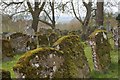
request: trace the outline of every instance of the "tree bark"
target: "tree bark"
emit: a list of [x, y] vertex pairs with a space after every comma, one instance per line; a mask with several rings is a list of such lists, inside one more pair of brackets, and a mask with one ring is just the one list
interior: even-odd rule
[[39, 14], [35, 15], [35, 13], [33, 17], [32, 15], [33, 19], [32, 23], [32, 27], [36, 33], [37, 31], [37, 29], [39, 21]]
[[100, 0], [97, 1], [97, 6], [96, 19], [96, 24], [99, 26], [103, 25], [104, 19], [104, 0], [101, 0], [101, 2], [99, 2]]

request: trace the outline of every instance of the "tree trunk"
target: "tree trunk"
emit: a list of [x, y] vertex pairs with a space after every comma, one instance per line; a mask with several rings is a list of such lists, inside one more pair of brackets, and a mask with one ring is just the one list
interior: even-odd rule
[[[104, 11], [103, 13], [104, 10], [104, 6], [103, 8], [104, 4], [104, 0], [100, 0], [102, 1], [98, 0], [97, 2], [97, 6], [96, 19], [96, 24], [99, 26], [103, 25], [104, 19]], [[99, 1], [100, 1], [100, 2], [99, 3]]]
[[37, 15], [33, 15], [32, 28], [33, 28], [36, 33], [37, 31], [39, 20], [39, 14]]

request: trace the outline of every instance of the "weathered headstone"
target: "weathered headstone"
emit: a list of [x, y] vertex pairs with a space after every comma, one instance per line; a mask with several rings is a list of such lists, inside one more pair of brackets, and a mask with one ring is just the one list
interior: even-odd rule
[[34, 30], [32, 27], [33, 26], [27, 26], [25, 29], [24, 33], [31, 36], [35, 35], [35, 31]]
[[53, 32], [49, 35], [49, 43], [51, 47], [56, 40], [57, 42], [58, 37], [59, 37], [57, 33]]
[[61, 32], [60, 29], [55, 29], [55, 33], [58, 34], [59, 38], [61, 36]]
[[37, 44], [36, 37], [32, 37], [31, 39], [30, 37], [26, 44], [27, 51], [28, 50], [32, 50], [37, 48]]
[[17, 76], [17, 78], [28, 78], [32, 79], [33, 78], [37, 79], [38, 77], [38, 79], [41, 78], [54, 78], [57, 73], [58, 73], [60, 68], [62, 68], [64, 60], [63, 56], [62, 58], [63, 53], [60, 51], [56, 50], [53, 48], [37, 48], [37, 49], [26, 52], [19, 60], [15, 65], [13, 68], [13, 69]]
[[65, 30], [61, 30], [61, 36], [69, 35], [68, 34], [69, 31]]
[[114, 27], [113, 30], [113, 34], [114, 46], [115, 49], [118, 49], [118, 37], [119, 39], [118, 31], [118, 27]]
[[98, 30], [96, 30], [89, 36], [91, 41], [90, 40], [90, 44], [92, 48], [92, 54], [93, 58], [94, 68], [96, 71], [102, 72], [106, 71], [109, 67], [111, 62], [110, 54], [111, 46], [108, 40], [106, 31], [104, 30], [96, 29]]
[[11, 35], [10, 36], [10, 41], [11, 45], [14, 50], [15, 53], [19, 53], [27, 51], [26, 50], [27, 43], [30, 37], [28, 35], [20, 33], [15, 33]]
[[[0, 50], [2, 50], [2, 51], [0, 51], [0, 52], [2, 52], [2, 59], [3, 61], [6, 61], [10, 59], [15, 55], [13, 54], [13, 50], [9, 40], [2, 39], [0, 40], [0, 43], [2, 43], [2, 45], [0, 46]], [[1, 53], [0, 54], [1, 54]]]
[[3, 80], [12, 80], [11, 77], [11, 76], [10, 72], [2, 69], [0, 69], [0, 79]]
[[[118, 50], [120, 50], [120, 12], [116, 18], [117, 22], [118, 20], [118, 27], [117, 25], [118, 33]], [[120, 4], [120, 2], [118, 3]], [[119, 8], [120, 10], [120, 7]], [[120, 5], [119, 5], [119, 6], [120, 6]]]
[[[64, 52], [64, 53], [63, 55], [65, 60], [64, 65], [65, 65], [64, 67], [60, 69], [59, 74], [59, 75], [56, 75], [56, 77], [59, 76], [59, 77], [70, 78], [87, 78], [91, 75], [89, 75], [90, 73], [90, 69], [88, 65], [87, 59], [84, 53], [83, 45], [80, 43], [80, 39], [79, 36], [75, 35], [67, 35], [69, 36], [64, 36], [57, 40], [53, 45], [53, 47]], [[61, 73], [63, 72], [63, 74], [60, 74]]]
[[42, 33], [41, 33], [37, 35], [38, 37], [39, 46], [42, 47], [49, 46], [49, 39], [47, 35]]

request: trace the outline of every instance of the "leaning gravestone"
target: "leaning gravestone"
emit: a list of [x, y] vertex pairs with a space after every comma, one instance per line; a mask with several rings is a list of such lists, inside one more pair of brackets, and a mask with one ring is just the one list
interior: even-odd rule
[[[0, 40], [0, 43], [2, 43], [2, 46], [0, 46], [0, 50], [2, 50], [2, 51], [0, 51], [0, 52], [2, 52], [2, 59], [4, 61], [10, 60], [15, 55], [13, 54], [13, 50], [9, 40], [3, 39]], [[0, 54], [1, 54], [1, 53]]]
[[[84, 53], [83, 45], [80, 43], [80, 39], [79, 36], [75, 35], [67, 35], [69, 36], [64, 36], [59, 39], [54, 43], [53, 47], [54, 47], [59, 50], [63, 51], [64, 53], [63, 55], [65, 60], [64, 65], [65, 65], [64, 67], [60, 69], [59, 74], [60, 75], [56, 75], [56, 77], [72, 78], [88, 78], [90, 73], [90, 69], [88, 65], [87, 59]], [[63, 74], [60, 74], [61, 73], [63, 72]]]
[[97, 30], [96, 30], [89, 36], [91, 40], [90, 43], [90, 44], [92, 48], [92, 53], [93, 59], [94, 67], [96, 71], [102, 72], [106, 71], [109, 67], [111, 62], [110, 53], [111, 47], [107, 37], [107, 34], [105, 30], [101, 30], [99, 29]]
[[31, 78], [29, 79], [36, 78], [34, 79], [41, 78], [53, 78], [56, 76], [54, 75], [58, 73], [60, 68], [62, 68], [64, 60], [63, 55], [62, 57], [63, 53], [60, 51], [56, 50], [53, 48], [37, 48], [37, 49], [26, 52], [19, 60], [15, 65], [13, 68], [13, 69], [17, 76], [17, 78], [29, 78], [27, 79]]

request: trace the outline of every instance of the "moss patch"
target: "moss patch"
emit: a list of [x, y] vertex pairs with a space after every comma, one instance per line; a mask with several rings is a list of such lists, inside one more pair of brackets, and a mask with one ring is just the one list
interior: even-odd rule
[[63, 69], [64, 72], [62, 77], [69, 78], [80, 78], [89, 77], [89, 72], [90, 72], [88, 64], [87, 59], [85, 56], [83, 46], [80, 42], [80, 40], [79, 36], [75, 35], [66, 35], [68, 36], [64, 36], [59, 39], [54, 43], [53, 47], [55, 47], [55, 48], [64, 52], [64, 56], [65, 60], [64, 65], [65, 65]]
[[64, 60], [64, 58], [62, 58], [63, 53], [60, 51], [56, 50], [53, 48], [37, 48], [39, 49], [32, 50], [27, 52], [21, 57], [17, 63], [13, 68], [14, 72], [18, 74], [18, 76], [17, 74], [18, 78], [23, 78], [23, 77], [27, 78], [31, 78], [32, 75], [32, 78], [50, 78], [54, 77], [54, 76], [58, 70], [63, 64]]

